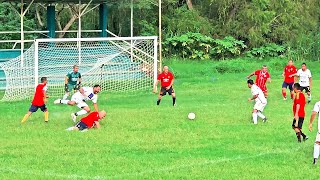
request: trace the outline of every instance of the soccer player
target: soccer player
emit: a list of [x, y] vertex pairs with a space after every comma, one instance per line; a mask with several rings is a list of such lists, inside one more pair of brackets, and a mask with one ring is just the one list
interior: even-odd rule
[[295, 74], [297, 73], [297, 69], [296, 68], [293, 64], [293, 60], [290, 59], [288, 62], [287, 66], [284, 69], [282, 76], [284, 77], [284, 81], [282, 85], [282, 91], [283, 99], [286, 100], [287, 100], [286, 91], [287, 87], [288, 87], [290, 91], [290, 96], [292, 100], [294, 97], [293, 85], [295, 80], [294, 79]]
[[172, 95], [173, 106], [175, 106], [176, 102], [176, 97], [175, 92], [173, 88], [174, 79], [174, 75], [167, 69], [169, 69], [168, 66], [164, 66], [163, 68], [163, 72], [160, 74], [159, 74], [156, 82], [154, 86], [153, 93], [156, 93], [157, 91], [157, 86], [159, 81], [161, 81], [161, 90], [160, 90], [157, 102], [157, 105], [159, 105], [162, 98], [164, 96], [165, 96], [167, 92], [170, 95]]
[[267, 119], [266, 116], [262, 114], [262, 113], [264, 109], [267, 104], [267, 100], [264, 95], [264, 94], [260, 88], [256, 85], [254, 84], [253, 80], [249, 79], [247, 82], [248, 86], [251, 90], [252, 96], [252, 98], [249, 98], [248, 101], [250, 102], [253, 100], [255, 100], [255, 104], [252, 113], [253, 123], [256, 124], [257, 124], [258, 120], [258, 117], [262, 118], [264, 123], [265, 121], [266, 123]]
[[311, 101], [311, 93], [312, 81], [312, 77], [311, 73], [309, 69], [307, 69], [306, 63], [302, 63], [301, 68], [302, 69], [299, 69], [295, 75], [296, 75], [296, 83], [299, 76], [300, 77], [299, 82], [300, 85], [302, 89], [302, 92], [304, 89], [308, 96], [308, 103], [312, 102]]
[[305, 114], [305, 106], [306, 102], [304, 94], [301, 91], [299, 83], [295, 83], [294, 86], [294, 91], [296, 94], [295, 99], [294, 97], [293, 110], [294, 118], [293, 120], [292, 127], [295, 132], [299, 143], [301, 143], [301, 136], [303, 136], [303, 139], [304, 141], [308, 139], [308, 137], [302, 132], [302, 128], [304, 120]]
[[320, 142], [320, 112], [319, 114], [320, 108], [320, 101], [318, 102], [314, 105], [314, 106], [311, 117], [310, 118], [309, 129], [311, 133], [312, 129], [312, 124], [315, 118], [316, 114], [318, 114], [318, 130], [314, 146], [314, 159], [313, 164], [317, 164], [318, 158], [319, 158]]
[[49, 116], [48, 110], [45, 104], [46, 102], [47, 104], [47, 97], [46, 93], [47, 89], [47, 79], [46, 77], [42, 77], [41, 79], [41, 83], [37, 85], [33, 100], [30, 107], [28, 112], [26, 113], [21, 122], [22, 123], [26, 122], [26, 121], [31, 114], [35, 112], [40, 108], [43, 113], [44, 111], [45, 122], [48, 122], [48, 114]]
[[72, 131], [72, 130], [76, 130], [83, 131], [94, 127], [96, 128], [100, 128], [100, 124], [99, 121], [103, 119], [106, 115], [106, 112], [103, 110], [99, 112], [91, 112], [88, 116], [81, 118], [81, 120], [74, 126], [68, 128], [67, 130]]
[[70, 94], [70, 92], [74, 91], [78, 91], [80, 89], [81, 79], [81, 75], [79, 71], [78, 73], [79, 67], [78, 65], [74, 65], [73, 67], [73, 71], [68, 73], [65, 78], [65, 94], [62, 99], [65, 100], [67, 99]]
[[248, 75], [247, 78], [250, 79], [253, 75], [257, 75], [255, 84], [263, 91], [265, 97], [267, 98], [268, 96], [268, 91], [266, 85], [267, 80], [270, 84], [271, 82], [271, 80], [270, 75], [267, 70], [267, 66], [265, 65], [263, 65], [261, 70], [257, 70], [254, 72]]
[[71, 100], [66, 100], [58, 99], [54, 101], [54, 104], [64, 104], [74, 106], [72, 105], [77, 105], [81, 110], [75, 113], [71, 113], [72, 120], [75, 122], [76, 122], [76, 117], [79, 116], [86, 114], [90, 112], [90, 110], [89, 106], [84, 102], [90, 100], [93, 102], [93, 105], [96, 112], [98, 112], [98, 107], [97, 103], [98, 95], [97, 95], [100, 91], [101, 90], [100, 85], [95, 85], [92, 87], [81, 87], [79, 91], [72, 95]]

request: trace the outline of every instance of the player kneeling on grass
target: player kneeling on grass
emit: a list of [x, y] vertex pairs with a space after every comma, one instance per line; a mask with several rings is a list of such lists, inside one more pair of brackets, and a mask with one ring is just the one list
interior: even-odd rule
[[314, 106], [310, 120], [309, 127], [310, 133], [312, 130], [312, 124], [315, 118], [316, 114], [318, 114], [318, 131], [317, 133], [315, 142], [314, 147], [314, 159], [313, 164], [317, 164], [318, 158], [319, 158], [320, 142], [320, 112], [319, 114], [320, 110], [320, 101], [318, 102], [317, 102]]
[[45, 118], [45, 122], [48, 122], [48, 110], [45, 104], [47, 102], [47, 98], [46, 94], [47, 88], [46, 83], [47, 85], [47, 79], [46, 77], [42, 77], [41, 79], [41, 83], [37, 85], [33, 100], [30, 108], [29, 109], [28, 113], [24, 116], [21, 122], [22, 123], [26, 122], [26, 121], [31, 114], [35, 112], [40, 108], [44, 113]]
[[76, 92], [71, 98], [71, 100], [64, 100], [58, 99], [54, 101], [54, 104], [64, 104], [74, 106], [72, 105], [77, 105], [81, 110], [75, 113], [72, 113], [71, 116], [73, 121], [76, 122], [76, 117], [79, 116], [86, 114], [90, 112], [90, 110], [89, 106], [84, 102], [90, 100], [93, 102], [93, 105], [96, 112], [98, 112], [98, 107], [97, 103], [98, 95], [97, 95], [100, 91], [101, 90], [100, 85], [95, 85], [92, 87], [84, 87], [80, 88], [79, 92]]
[[264, 95], [263, 91], [256, 85], [254, 83], [251, 79], [247, 81], [248, 86], [251, 90], [253, 97], [248, 99], [249, 102], [253, 100], [255, 100], [255, 104], [254, 106], [252, 116], [254, 125], [255, 124], [257, 124], [258, 116], [263, 119], [263, 122], [266, 122], [267, 119], [262, 113], [264, 109], [267, 104], [267, 100]]
[[157, 105], [159, 105], [161, 100], [163, 96], [165, 96], [168, 91], [169, 96], [170, 95], [172, 95], [173, 105], [174, 106], [175, 106], [176, 98], [175, 92], [173, 88], [174, 76], [168, 69], [169, 69], [168, 66], [164, 66], [163, 71], [161, 74], [159, 74], [156, 82], [154, 86], [153, 93], [156, 93], [157, 91], [157, 86], [159, 81], [161, 81], [161, 90], [160, 90], [157, 102]]
[[89, 129], [94, 127], [96, 128], [100, 128], [100, 125], [99, 120], [101, 120], [106, 116], [106, 112], [103, 110], [99, 112], [93, 112], [88, 115], [89, 116], [84, 117], [74, 126], [68, 128], [67, 130], [71, 131], [72, 130], [77, 130], [81, 131]]
[[294, 118], [293, 120], [292, 127], [295, 132], [299, 143], [301, 142], [301, 136], [303, 136], [303, 139], [304, 141], [308, 139], [308, 137], [302, 132], [302, 128], [304, 120], [305, 114], [305, 108], [306, 100], [304, 95], [301, 91], [299, 83], [295, 83], [294, 86], [294, 90], [296, 94], [295, 99], [294, 97], [293, 110]]

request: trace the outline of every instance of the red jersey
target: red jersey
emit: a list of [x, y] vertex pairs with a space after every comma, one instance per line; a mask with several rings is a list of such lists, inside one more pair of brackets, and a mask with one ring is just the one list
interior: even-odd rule
[[297, 104], [300, 104], [300, 108], [298, 112], [298, 116], [301, 117], [305, 117], [305, 108], [306, 100], [304, 94], [302, 92], [298, 92], [295, 97], [293, 107], [293, 112], [295, 116], [296, 108]]
[[267, 91], [266, 84], [267, 79], [270, 78], [270, 74], [267, 72], [265, 72], [265, 73], [260, 70], [256, 70], [254, 74], [257, 75], [256, 82], [255, 84], [264, 92], [266, 92]]
[[166, 73], [162, 72], [164, 73], [159, 74], [157, 80], [160, 80], [161, 82], [161, 86], [164, 87], [168, 87], [171, 83], [174, 78], [173, 74], [170, 72]]
[[47, 88], [46, 84], [40, 83], [36, 88], [36, 89], [32, 103], [32, 105], [37, 106], [41, 106], [45, 104], [44, 101], [44, 95], [47, 90]]
[[85, 124], [86, 124], [88, 128], [92, 128], [94, 124], [95, 121], [99, 121], [100, 117], [99, 118], [99, 113], [97, 112], [93, 112], [91, 113], [87, 116], [82, 118], [81, 121]]
[[297, 70], [295, 66], [286, 66], [284, 69], [284, 75], [285, 77], [284, 82], [289, 83], [294, 83], [294, 76], [290, 77], [289, 76], [294, 74], [297, 73]]

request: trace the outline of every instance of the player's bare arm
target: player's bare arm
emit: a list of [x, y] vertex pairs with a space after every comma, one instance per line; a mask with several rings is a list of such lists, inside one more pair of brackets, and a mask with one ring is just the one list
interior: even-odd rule
[[249, 102], [256, 99], [258, 96], [258, 95], [259, 94], [255, 95], [251, 98], [248, 99]]
[[166, 88], [168, 91], [173, 84], [174, 82], [174, 80], [173, 78], [169, 86], [166, 87]]
[[310, 77], [309, 80], [309, 87], [311, 90], [312, 86], [312, 77]]
[[83, 96], [85, 95], [84, 92], [83, 88], [80, 88], [79, 91]]
[[267, 80], [270, 84], [271, 82], [271, 78], [268, 78]]
[[295, 118], [296, 122], [295, 121], [295, 126], [298, 127], [298, 123], [299, 119], [298, 113], [300, 108], [300, 104], [297, 104], [296, 106], [296, 110], [294, 118]]
[[98, 111], [98, 107], [97, 103], [93, 103], [94, 108], [96, 112], [100, 112]]
[[101, 127], [99, 122], [98, 121], [94, 121], [94, 127], [98, 129]]
[[65, 90], [67, 93], [68, 89], [68, 81], [69, 79], [67, 75], [65, 78]]
[[312, 129], [312, 124], [314, 120], [317, 113], [318, 112], [312, 111], [312, 114], [310, 118], [309, 126], [309, 130], [311, 133]]
[[247, 76], [248, 79], [252, 77], [254, 74], [255, 76], [255, 72], [253, 72]]

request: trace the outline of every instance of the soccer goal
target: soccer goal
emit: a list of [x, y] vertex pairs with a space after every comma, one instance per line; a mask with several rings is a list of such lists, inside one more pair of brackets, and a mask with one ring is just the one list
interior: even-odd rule
[[86, 38], [36, 39], [34, 43], [24, 54], [24, 58], [18, 57], [0, 65], [4, 71], [6, 76], [6, 87], [4, 95], [2, 99], [4, 101], [20, 100], [28, 98], [32, 96], [36, 85], [38, 84], [41, 77], [48, 77], [48, 94], [53, 97], [63, 96], [64, 92], [64, 81], [66, 74], [72, 70], [73, 65], [79, 65], [79, 71], [82, 75], [82, 86], [92, 86], [96, 84], [100, 84], [103, 90], [118, 92], [124, 92], [142, 90], [151, 90], [153, 84], [156, 80], [157, 72], [157, 37], [111, 37], [109, 38]]

